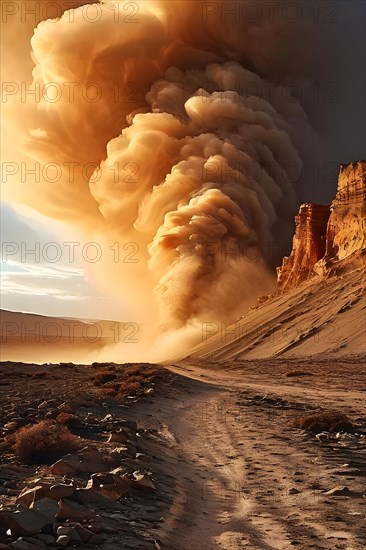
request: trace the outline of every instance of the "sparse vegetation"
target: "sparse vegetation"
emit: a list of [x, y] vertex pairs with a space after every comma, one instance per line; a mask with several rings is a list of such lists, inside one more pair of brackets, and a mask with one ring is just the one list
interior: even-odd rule
[[76, 418], [76, 416], [70, 413], [61, 412], [56, 418], [56, 422], [60, 424], [67, 425], [73, 422]]
[[315, 434], [325, 431], [336, 432], [341, 431], [351, 433], [353, 433], [355, 428], [348, 416], [340, 412], [334, 411], [324, 412], [326, 411], [307, 414], [295, 419], [294, 426], [295, 427], [308, 431]]
[[153, 384], [156, 379], [162, 376], [163, 372], [161, 368], [148, 364], [128, 364], [118, 370], [106, 365], [95, 373], [92, 379], [94, 385], [99, 387], [98, 393], [107, 397], [113, 397], [120, 400], [137, 394], [141, 391]]
[[47, 464], [59, 459], [67, 453], [74, 452], [80, 447], [79, 439], [70, 432], [67, 427], [52, 420], [45, 420], [35, 424], [21, 428], [15, 435], [15, 451], [20, 461], [30, 464]]
[[93, 378], [93, 382], [95, 386], [101, 386], [109, 382], [116, 380], [117, 376], [117, 374], [116, 374], [110, 370], [101, 370], [95, 374]]
[[136, 394], [141, 388], [142, 387], [140, 382], [136, 381], [132, 382], [128, 381], [120, 385], [120, 387], [119, 391], [117, 395], [117, 398], [122, 398]]
[[117, 394], [117, 390], [112, 387], [103, 387], [99, 390], [99, 394], [106, 397], [115, 397]]

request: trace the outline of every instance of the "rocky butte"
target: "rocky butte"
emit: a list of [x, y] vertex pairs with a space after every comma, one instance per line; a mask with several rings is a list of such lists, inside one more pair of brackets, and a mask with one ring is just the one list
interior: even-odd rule
[[349, 164], [341, 165], [338, 182], [338, 190], [335, 198], [330, 206], [306, 203], [300, 206], [299, 214], [295, 217], [296, 227], [291, 255], [284, 258], [282, 266], [277, 269], [277, 293], [281, 294], [292, 288], [296, 287], [304, 281], [318, 275], [328, 276], [341, 273], [346, 270], [364, 266], [366, 262], [366, 161], [359, 161]]

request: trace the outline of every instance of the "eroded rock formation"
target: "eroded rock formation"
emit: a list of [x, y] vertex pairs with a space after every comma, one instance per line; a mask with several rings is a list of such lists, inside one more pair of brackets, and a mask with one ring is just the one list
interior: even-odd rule
[[338, 183], [338, 190], [336, 196], [331, 206], [331, 213], [327, 229], [326, 242], [326, 249], [324, 260], [325, 268], [329, 267], [336, 262], [340, 262], [349, 258], [355, 255], [353, 259], [355, 263], [363, 263], [366, 250], [366, 161], [360, 161], [345, 165], [341, 165]]
[[327, 225], [330, 214], [330, 210], [329, 206], [306, 203], [300, 206], [299, 214], [295, 217], [296, 227], [292, 250], [290, 256], [284, 258], [282, 266], [277, 268], [278, 290], [282, 292], [287, 289], [298, 285], [313, 275], [313, 269], [315, 264], [324, 256], [326, 249], [326, 239]]
[[349, 266], [359, 267], [366, 264], [366, 161], [359, 161], [341, 166], [336, 197], [330, 206], [306, 203], [300, 206], [299, 213], [296, 217], [296, 229], [290, 256], [284, 258], [282, 266], [277, 269], [278, 293], [281, 293], [300, 284], [315, 275], [325, 275]]

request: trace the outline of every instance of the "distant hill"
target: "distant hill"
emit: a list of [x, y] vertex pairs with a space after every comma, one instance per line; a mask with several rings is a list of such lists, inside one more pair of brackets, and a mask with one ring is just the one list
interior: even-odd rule
[[1, 361], [47, 362], [70, 361], [87, 362], [88, 354], [102, 349], [106, 346], [116, 343], [123, 337], [126, 328], [130, 325], [114, 321], [103, 320], [97, 321], [91, 321], [68, 318], [57, 318], [28, 313], [0, 310], [0, 330], [1, 348], [0, 357]]

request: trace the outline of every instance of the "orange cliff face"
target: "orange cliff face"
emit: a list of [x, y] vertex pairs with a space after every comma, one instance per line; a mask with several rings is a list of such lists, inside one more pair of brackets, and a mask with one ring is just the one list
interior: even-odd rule
[[325, 255], [322, 262], [325, 269], [334, 266], [336, 263], [345, 261], [353, 263], [357, 266], [365, 264], [366, 244], [366, 161], [359, 161], [351, 164], [341, 166], [338, 183], [338, 189], [336, 197], [331, 206], [331, 214], [329, 220], [326, 239], [327, 243]]
[[325, 275], [334, 273], [344, 269], [361, 267], [366, 264], [366, 161], [359, 161], [346, 165], [341, 165], [336, 196], [330, 207], [328, 206], [307, 203], [300, 206], [300, 210], [296, 218], [296, 229], [293, 241], [293, 246], [290, 256], [284, 258], [282, 266], [277, 269], [277, 280], [278, 286], [277, 293], [282, 293], [298, 285], [316, 275]]
[[296, 227], [292, 250], [290, 256], [284, 258], [282, 267], [277, 268], [277, 276], [278, 292], [283, 292], [289, 288], [297, 286], [314, 275], [313, 270], [314, 266], [324, 255], [326, 248], [326, 237], [327, 225], [330, 214], [330, 210], [329, 206], [306, 203], [300, 206], [299, 214], [295, 217]]

